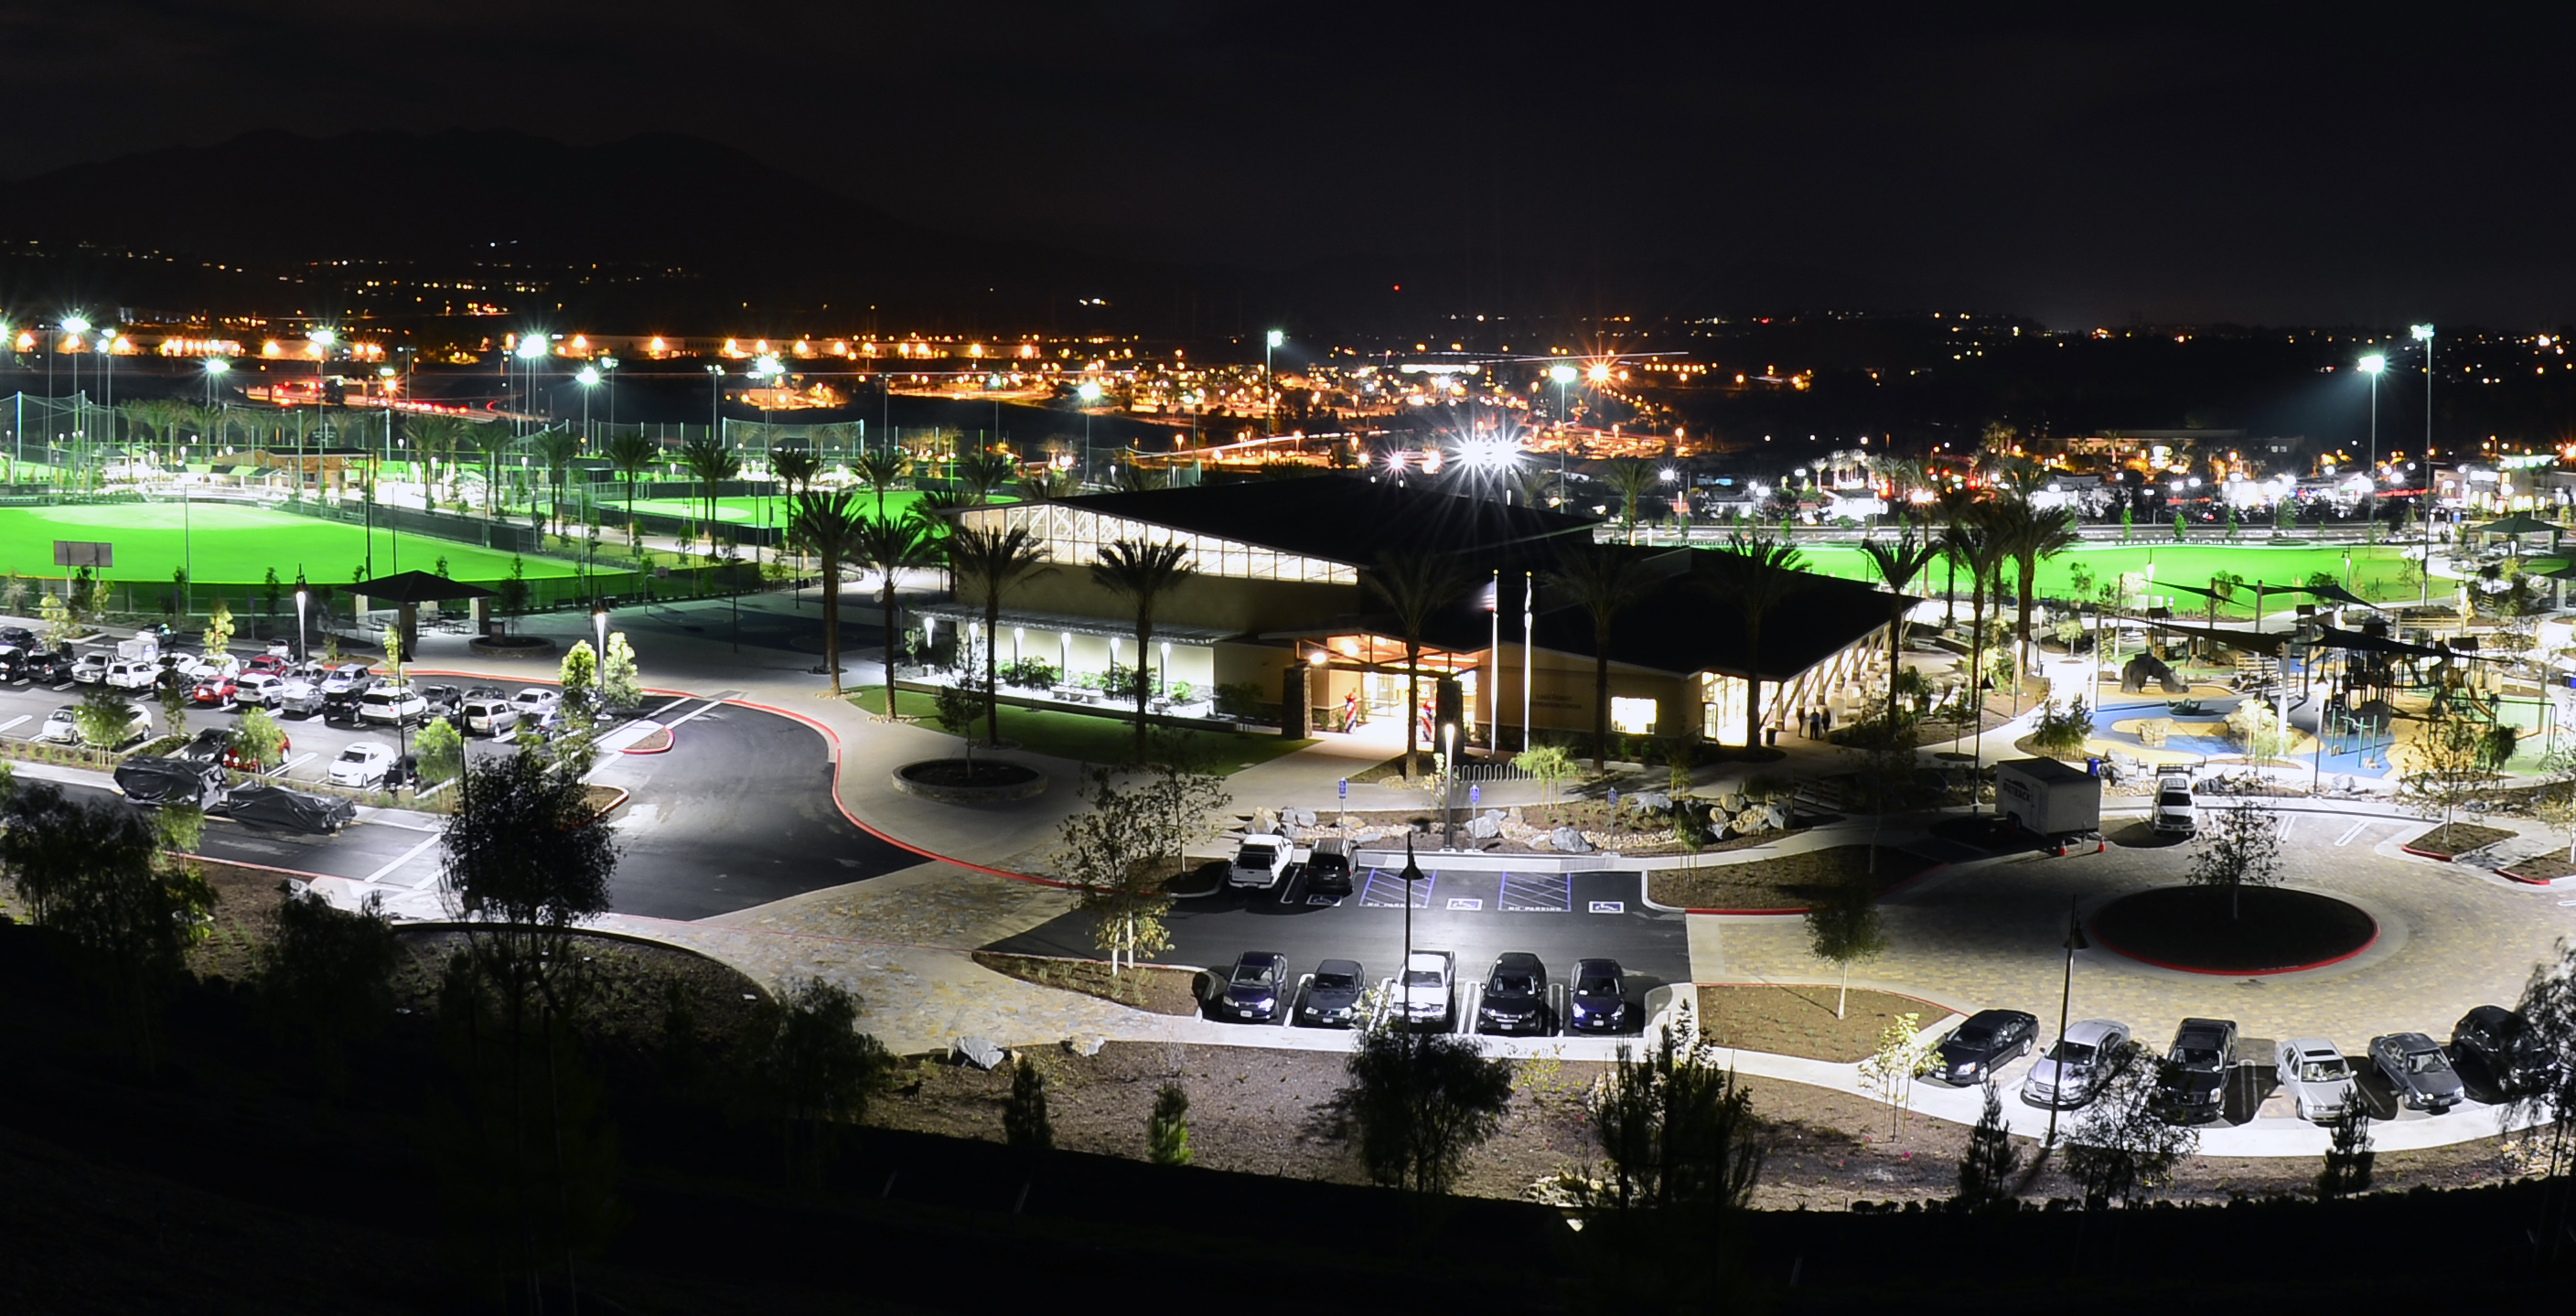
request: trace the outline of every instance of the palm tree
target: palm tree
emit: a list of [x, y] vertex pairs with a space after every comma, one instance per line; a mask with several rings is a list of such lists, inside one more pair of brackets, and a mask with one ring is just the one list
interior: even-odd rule
[[953, 486], [973, 503], [980, 504], [988, 501], [993, 493], [1009, 484], [1017, 474], [1017, 464], [1011, 457], [998, 453], [986, 452], [966, 455], [958, 459], [952, 468]]
[[1942, 545], [1947, 565], [1947, 578], [1945, 586], [1945, 627], [1955, 626], [1955, 596], [1956, 578], [1961, 559], [1948, 550], [1952, 541], [1946, 531], [1963, 523], [1973, 512], [1979, 501], [1976, 492], [1957, 485], [1938, 492], [1928, 507], [1928, 521], [1944, 528], [1934, 541]]
[[679, 452], [679, 462], [702, 485], [707, 513], [708, 543], [712, 551], [715, 540], [715, 524], [717, 517], [716, 487], [720, 482], [737, 478], [742, 470], [739, 451], [714, 437], [689, 440]]
[[1938, 543], [1918, 539], [1910, 526], [1891, 544], [1870, 538], [1859, 545], [1889, 589], [1887, 726], [1894, 728], [1897, 717], [1896, 680], [1906, 602], [1905, 592], [1942, 552]]
[[550, 503], [558, 534], [563, 532], [564, 504], [572, 465], [579, 455], [582, 437], [576, 432], [568, 429], [549, 429], [533, 437], [533, 447], [544, 464], [550, 495]]
[[1079, 480], [1071, 470], [1050, 465], [1043, 468], [1036, 474], [1025, 476], [1019, 481], [1020, 496], [1025, 501], [1042, 501], [1073, 496], [1079, 489]]
[[1748, 750], [1759, 746], [1762, 633], [1767, 616], [1814, 581], [1802, 569], [1805, 561], [1796, 549], [1765, 534], [1735, 532], [1725, 547], [1700, 560], [1716, 592], [1734, 607], [1743, 621], [1746, 658], [1746, 743]]
[[876, 514], [879, 519], [885, 518], [885, 494], [894, 483], [909, 473], [911, 466], [909, 457], [900, 449], [890, 447], [861, 453], [852, 463], [854, 473], [874, 489], [876, 501]]
[[606, 442], [604, 456], [611, 466], [625, 481], [627, 494], [627, 515], [632, 523], [635, 483], [638, 477], [648, 469], [659, 464], [663, 456], [659, 441], [639, 433], [614, 435]]
[[1606, 750], [1609, 731], [1609, 649], [1615, 618], [1648, 594], [1653, 582], [1640, 556], [1620, 551], [1617, 547], [1588, 543], [1560, 552], [1558, 568], [1544, 574], [1544, 584], [1586, 611], [1593, 621], [1595, 653], [1595, 724], [1592, 747], [1596, 771], [1606, 771]]
[[491, 516], [497, 512], [497, 477], [495, 462], [516, 440], [507, 427], [497, 422], [476, 422], [459, 432], [459, 438], [479, 456], [486, 483], [486, 513]]
[[175, 431], [185, 422], [186, 404], [172, 400], [149, 399], [126, 403], [117, 409], [126, 424], [128, 441], [132, 443], [135, 430], [147, 431], [165, 450], [175, 451]]
[[822, 467], [821, 459], [812, 451], [800, 449], [789, 449], [773, 453], [769, 465], [774, 476], [786, 486], [786, 492], [792, 501], [801, 489], [809, 489]]
[[1405, 719], [1406, 743], [1403, 774], [1408, 780], [1414, 775], [1420, 719], [1419, 668], [1423, 633], [1432, 615], [1455, 602], [1472, 581], [1468, 570], [1452, 556], [1420, 551], [1393, 551], [1381, 554], [1375, 566], [1362, 574], [1363, 585], [1393, 611], [1406, 649], [1407, 698]]
[[1112, 465], [1103, 483], [1107, 490], [1113, 492], [1146, 492], [1169, 487], [1170, 473], [1166, 470], [1148, 470], [1129, 460], [1119, 460]]
[[985, 698], [989, 740], [999, 743], [997, 677], [998, 629], [1004, 592], [1023, 579], [1054, 569], [1046, 565], [1048, 554], [1042, 540], [1021, 526], [987, 530], [973, 526], [957, 526], [946, 544], [946, 558], [960, 583], [970, 583], [982, 594], [984, 607], [985, 663]]
[[1659, 477], [1653, 465], [1641, 459], [1627, 458], [1607, 463], [1602, 477], [1621, 498], [1623, 525], [1632, 544], [1635, 540], [1640, 500], [1658, 484]]
[[2031, 631], [2037, 562], [2076, 546], [2081, 542], [2075, 528], [2075, 514], [2066, 508], [2039, 509], [2024, 495], [1995, 504], [1990, 523], [2005, 557], [2017, 567], [2019, 590], [2016, 630], [2021, 657], [2015, 670], [2024, 672], [2035, 653]]
[[[936, 560], [928, 530], [917, 518], [855, 517], [854, 533], [849, 546], [852, 559], [882, 572], [879, 597], [885, 634], [884, 664], [886, 716], [895, 717], [895, 680], [897, 648], [901, 633], [896, 606], [896, 572], [927, 565]], [[827, 594], [837, 592], [827, 575]]]
[[1150, 684], [1143, 678], [1148, 665], [1156, 604], [1161, 597], [1197, 574], [1187, 563], [1189, 549], [1176, 543], [1153, 544], [1121, 539], [1101, 547], [1098, 560], [1089, 566], [1093, 582], [1112, 594], [1129, 600], [1135, 608], [1138, 663], [1133, 681], [1136, 705], [1136, 762], [1142, 764], [1146, 758], [1146, 707]]
[[1967, 682], [1968, 706], [1980, 722], [1983, 715], [1983, 658], [1986, 585], [2007, 560], [2002, 543], [1992, 527], [1993, 505], [1980, 503], [1966, 517], [1946, 528], [1943, 538], [1944, 551], [1956, 564], [1967, 566], [1972, 577], [1972, 605], [1971, 666]]
[[845, 491], [826, 494], [803, 493], [794, 498], [786, 533], [790, 539], [820, 559], [823, 588], [822, 606], [825, 664], [834, 698], [842, 696], [841, 681], [838, 574], [841, 562], [851, 555], [861, 527], [855, 496]]

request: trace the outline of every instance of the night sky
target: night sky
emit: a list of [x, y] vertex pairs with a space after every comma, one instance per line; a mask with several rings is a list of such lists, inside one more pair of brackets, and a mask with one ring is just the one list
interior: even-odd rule
[[[2148, 320], [2557, 327], [2571, 316], [2562, 82], [2568, 22], [2484, 17], [2460, 7], [2347, 7], [2251, 17], [2247, 6], [1990, 18], [1948, 5], [1873, 17], [1842, 7], [1130, 4], [320, 4], [87, 0], [77, 5], [0, 4], [0, 77], [16, 110], [0, 128], [0, 177], [275, 127], [304, 133], [509, 126], [583, 144], [668, 129], [722, 141], [908, 219], [969, 235], [1012, 235], [1100, 253], [1278, 269], [1337, 262], [1466, 262], [1485, 249], [1516, 277], [1615, 286], [1642, 315], [1835, 306], [1885, 309], [1962, 306], [2035, 315], [2060, 328]], [[756, 228], [757, 205], [739, 204], [722, 218]]]

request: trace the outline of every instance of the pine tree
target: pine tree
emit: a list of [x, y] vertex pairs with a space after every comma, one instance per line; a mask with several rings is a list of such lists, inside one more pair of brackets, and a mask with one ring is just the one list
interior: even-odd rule
[[1028, 1151], [1043, 1151], [1052, 1149], [1052, 1131], [1048, 1113], [1045, 1077], [1029, 1058], [1022, 1056], [1014, 1069], [1011, 1093], [1003, 1113], [1006, 1142], [1013, 1148]]
[[1981, 1116], [1971, 1131], [1959, 1163], [1957, 1203], [1963, 1208], [1972, 1210], [2012, 1199], [2009, 1181], [2020, 1168], [2021, 1150], [2012, 1142], [1997, 1089], [1990, 1080], [1984, 1086]]
[[2331, 1140], [2316, 1184], [2319, 1199], [2329, 1201], [2367, 1190], [2370, 1185], [2375, 1156], [2370, 1133], [2370, 1116], [2355, 1103], [2343, 1117], [2331, 1122]]
[[1156, 1165], [1185, 1166], [1191, 1163], [1188, 1120], [1189, 1099], [1185, 1089], [1176, 1082], [1160, 1087], [1148, 1125], [1148, 1157]]

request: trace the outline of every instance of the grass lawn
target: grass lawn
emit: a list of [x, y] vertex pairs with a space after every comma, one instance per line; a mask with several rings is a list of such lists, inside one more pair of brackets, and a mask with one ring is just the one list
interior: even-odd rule
[[[718, 499], [717, 519], [726, 524], [780, 525], [788, 518], [789, 501], [782, 497], [765, 499], [747, 497]], [[700, 500], [672, 498], [636, 498], [633, 511], [680, 518], [692, 518], [704, 515], [705, 504]], [[898, 519], [923, 495], [917, 490], [894, 490], [884, 496], [884, 515]], [[856, 489], [858, 507], [867, 515], [876, 515], [877, 503], [873, 490]], [[602, 501], [602, 508], [621, 509], [627, 507], [623, 497], [611, 497]], [[1012, 501], [1006, 497], [995, 497], [996, 502]]]
[[[1110, 764], [1130, 761], [1134, 746], [1132, 710], [1127, 717], [1020, 708], [1005, 704], [1000, 710], [1000, 735], [1026, 751], [1084, 762]], [[1277, 736], [1191, 730], [1185, 733], [1189, 750], [1205, 756], [1214, 772], [1231, 773], [1317, 743], [1311, 739], [1290, 739]], [[936, 700], [930, 695], [906, 691], [897, 693], [897, 713], [936, 729]], [[857, 687], [851, 701], [866, 712], [883, 713], [883, 686]]]
[[[2251, 608], [2250, 585], [2257, 580], [2268, 585], [2297, 584], [2322, 571], [2343, 579], [2345, 545], [2268, 546], [2257, 543], [2174, 543], [2089, 544], [2040, 562], [2036, 584], [2043, 596], [2071, 592], [2068, 570], [2079, 562], [2092, 571], [2098, 586], [2128, 572], [2144, 573], [2152, 563], [2156, 583], [2206, 586], [2214, 571], [2232, 571], [2245, 577], [2250, 587], [2232, 609], [2240, 614]], [[2419, 588], [2407, 580], [2397, 545], [2351, 546], [2353, 590], [2367, 599], [2416, 597]], [[1875, 580], [1869, 561], [1854, 545], [1798, 545], [1813, 572], [1850, 579]], [[1938, 589], [1947, 579], [1946, 571], [1936, 568], [1928, 574], [1929, 588]], [[2186, 594], [2185, 602], [2197, 605], [2206, 601]], [[2283, 599], [2280, 606], [2288, 607], [2297, 600]]]
[[[112, 544], [115, 565], [100, 573], [106, 580], [167, 584], [184, 560], [201, 586], [248, 586], [261, 582], [270, 567], [290, 584], [299, 568], [316, 584], [346, 583], [367, 558], [367, 528], [262, 509], [228, 505], [118, 505], [0, 508], [0, 571], [59, 580], [64, 572], [52, 564], [54, 540], [97, 541]], [[508, 577], [512, 555], [452, 541], [409, 534], [401, 540], [403, 569], [430, 570], [441, 556], [456, 580], [490, 582]], [[572, 563], [529, 555], [524, 564], [529, 579], [574, 576]], [[375, 534], [375, 568], [388, 574], [394, 567], [394, 535], [381, 527]]]

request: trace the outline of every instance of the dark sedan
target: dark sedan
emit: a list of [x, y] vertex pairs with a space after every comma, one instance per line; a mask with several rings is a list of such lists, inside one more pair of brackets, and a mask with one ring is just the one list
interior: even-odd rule
[[2423, 1033], [2401, 1033], [2373, 1037], [2367, 1050], [2370, 1061], [2404, 1106], [2439, 1114], [2458, 1104], [2464, 1093], [2457, 1073], [2442, 1049]]
[[1348, 960], [1325, 960], [1320, 963], [1308, 983], [1297, 1013], [1297, 1022], [1305, 1026], [1348, 1027], [1356, 1025], [1360, 999], [1365, 985], [1364, 971], [1359, 963]]
[[1220, 1017], [1245, 1021], [1269, 1021], [1276, 1018], [1283, 996], [1288, 992], [1286, 956], [1275, 952], [1247, 952], [1239, 957], [1225, 984], [1218, 1012]]
[[1617, 960], [1594, 958], [1577, 960], [1570, 984], [1569, 1024], [1574, 1030], [1586, 1032], [1618, 1032], [1627, 1026], [1627, 1008], [1623, 971]]
[[2472, 1009], [2455, 1024], [2450, 1051], [2455, 1058], [2472, 1058], [2498, 1087], [2512, 1095], [2544, 1089], [2557, 1075], [2559, 1065], [2544, 1042], [2534, 1035], [2520, 1013], [2490, 1004]]
[[1476, 1030], [1503, 1033], [1527, 1032], [1544, 1034], [1551, 1031], [1548, 1016], [1548, 985], [1546, 972], [1537, 955], [1514, 951], [1498, 956], [1484, 985], [1476, 1017]]
[[2020, 1011], [1989, 1009], [1974, 1013], [1940, 1043], [1934, 1076], [1954, 1085], [1967, 1086], [1988, 1082], [2002, 1066], [2034, 1050], [2038, 1023], [2036, 1016]]

